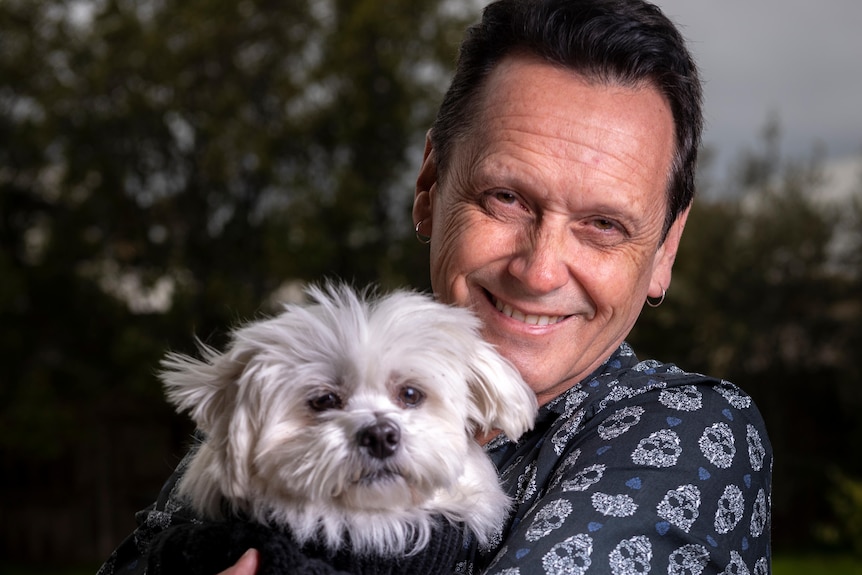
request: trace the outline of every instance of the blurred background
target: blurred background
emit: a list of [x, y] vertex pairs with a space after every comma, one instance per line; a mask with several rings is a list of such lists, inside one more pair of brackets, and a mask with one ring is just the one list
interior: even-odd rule
[[[414, 239], [409, 210], [424, 137], [450, 75], [459, 36], [483, 3], [421, 0], [0, 0], [0, 379], [0, 573], [92, 572], [134, 527], [134, 513], [151, 502], [188, 444], [191, 427], [165, 404], [155, 373], [165, 350], [194, 351], [194, 337], [221, 346], [230, 327], [276, 310], [279, 301], [296, 298], [304, 283], [331, 276], [395, 287], [428, 288], [426, 249]], [[764, 414], [775, 450], [773, 520], [776, 573], [862, 573], [862, 116], [861, 3], [836, 0], [824, 3], [667, 0], [659, 3], [682, 27], [704, 71], [708, 123], [696, 205], [690, 218], [668, 299], [660, 308], [646, 310], [630, 340], [641, 357], [654, 357], [734, 381], [752, 394]]]

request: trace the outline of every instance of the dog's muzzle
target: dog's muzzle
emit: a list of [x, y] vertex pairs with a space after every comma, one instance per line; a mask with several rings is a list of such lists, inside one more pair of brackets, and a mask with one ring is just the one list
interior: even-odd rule
[[391, 456], [397, 451], [400, 441], [400, 428], [393, 422], [386, 420], [381, 420], [360, 430], [358, 434], [358, 443], [360, 447], [366, 450], [368, 454], [377, 459], [385, 459]]

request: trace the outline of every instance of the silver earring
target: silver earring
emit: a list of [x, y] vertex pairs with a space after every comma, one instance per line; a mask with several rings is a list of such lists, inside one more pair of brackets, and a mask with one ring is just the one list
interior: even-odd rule
[[418, 222], [415, 227], [415, 233], [417, 240], [421, 243], [426, 245], [430, 244], [431, 240], [431, 236], [422, 234], [420, 230], [421, 225], [424, 223], [424, 219]]
[[647, 296], [646, 302], [649, 307], [653, 308], [657, 308], [662, 304], [665, 299], [666, 294], [666, 290], [662, 287], [662, 294], [657, 301]]

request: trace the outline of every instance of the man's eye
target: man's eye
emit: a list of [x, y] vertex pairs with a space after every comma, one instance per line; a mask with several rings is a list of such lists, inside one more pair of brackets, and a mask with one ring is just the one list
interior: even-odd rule
[[397, 397], [398, 402], [402, 404], [405, 407], [416, 407], [424, 401], [425, 395], [422, 391], [410, 386], [404, 386], [399, 389]]
[[494, 193], [494, 198], [498, 201], [505, 204], [514, 204], [518, 202], [517, 196], [510, 192], [500, 191]]
[[309, 406], [316, 411], [323, 411], [342, 408], [342, 400], [336, 393], [329, 392], [309, 400]]
[[613, 221], [606, 219], [599, 218], [599, 219], [594, 220], [594, 226], [598, 229], [604, 231], [610, 231], [616, 229], [616, 225]]
[[524, 212], [529, 213], [529, 208], [524, 202], [522, 197], [518, 194], [513, 192], [502, 190], [496, 190], [489, 193], [485, 196], [485, 207], [490, 213], [495, 213], [495, 210], [500, 210], [501, 214], [506, 213], [511, 215], [510, 208], [519, 208]]

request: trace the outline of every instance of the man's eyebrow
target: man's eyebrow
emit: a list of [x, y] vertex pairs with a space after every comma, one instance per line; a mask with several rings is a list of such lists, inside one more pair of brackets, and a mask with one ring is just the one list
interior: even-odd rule
[[[472, 167], [471, 179], [478, 184], [509, 187], [518, 190], [530, 190], [541, 187], [539, 175], [532, 175], [529, 170], [515, 168], [513, 164], [524, 163], [516, 161], [501, 161], [497, 159], [484, 159], [475, 163]], [[532, 168], [538, 172], [538, 168]]]

